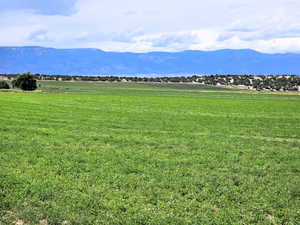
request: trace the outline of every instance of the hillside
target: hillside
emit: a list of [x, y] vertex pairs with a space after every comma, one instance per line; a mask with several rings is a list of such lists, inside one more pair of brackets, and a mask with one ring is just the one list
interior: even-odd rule
[[124, 74], [133, 75], [142, 74], [146, 75], [161, 74], [300, 74], [300, 69], [299, 64], [300, 58], [300, 54], [266, 54], [247, 49], [239, 50], [198, 51], [168, 52], [133, 53], [125, 52], [107, 52], [97, 49], [60, 49], [32, 46], [30, 47], [0, 47], [0, 73], [20, 73], [28, 71], [35, 73], [52, 74], [83, 75], [116, 74]]

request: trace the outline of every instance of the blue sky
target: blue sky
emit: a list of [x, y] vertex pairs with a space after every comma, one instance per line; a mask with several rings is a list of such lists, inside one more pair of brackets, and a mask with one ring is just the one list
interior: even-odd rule
[[208, 1], [200, 0], [87, 0], [53, 0], [49, 1], [35, 0], [0, 0], [0, 28], [1, 32], [0, 39], [0, 46], [11, 46], [34, 45], [62, 48], [98, 48], [110, 51], [132, 51], [136, 52], [159, 51], [205, 50], [250, 48], [256, 50], [269, 53], [280, 52], [300, 52], [300, 0], [212, 0]]
[[0, 3], [0, 11], [4, 12], [7, 11], [21, 10], [22, 11], [31, 11], [32, 13], [36, 13], [48, 15], [70, 15], [75, 12], [74, 9], [74, 5], [75, 7], [76, 0], [51, 0], [47, 1], [43, 0], [1, 0]]

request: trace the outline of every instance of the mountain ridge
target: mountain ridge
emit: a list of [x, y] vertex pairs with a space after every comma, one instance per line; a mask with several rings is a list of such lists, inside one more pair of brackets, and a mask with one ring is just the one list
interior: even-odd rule
[[160, 75], [197, 74], [293, 74], [300, 75], [300, 54], [296, 53], [277, 53], [273, 54], [267, 53], [263, 53], [250, 49], [224, 49], [212, 51], [187, 50], [179, 52], [147, 52], [143, 53], [125, 52], [114, 52], [93, 48], [72, 48], [60, 49], [47, 47], [33, 46], [0, 46], [0, 73], [20, 73], [27, 72], [47, 74], [84, 75], [137, 75], [141, 74], [145, 75], [156, 74]]

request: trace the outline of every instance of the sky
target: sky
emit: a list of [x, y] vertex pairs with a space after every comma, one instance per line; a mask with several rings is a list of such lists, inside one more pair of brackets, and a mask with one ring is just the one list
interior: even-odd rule
[[38, 46], [62, 48], [97, 48], [108, 51], [125, 51], [138, 52], [161, 51], [206, 50], [231, 49], [243, 49], [247, 48], [268, 53], [280, 53], [291, 52], [300, 53], [300, 0], [168, 0], [53, 0], [49, 1], [35, 0], [0, 0], [0, 46]]

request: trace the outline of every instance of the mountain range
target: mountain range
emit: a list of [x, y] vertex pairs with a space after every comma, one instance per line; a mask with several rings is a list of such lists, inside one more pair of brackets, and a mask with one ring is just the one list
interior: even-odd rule
[[36, 46], [25, 46], [23, 47], [0, 47], [0, 73], [19, 73], [28, 72], [46, 74], [69, 75], [143, 75], [155, 76], [156, 75], [217, 74], [300, 74], [300, 54], [295, 53], [273, 54], [268, 54], [259, 52], [249, 49], [234, 50], [228, 49], [213, 51], [201, 51], [191, 50], [179, 52], [154, 52], [142, 53], [120, 52], [111, 52], [88, 48], [76, 49], [65, 49], [47, 48]]

